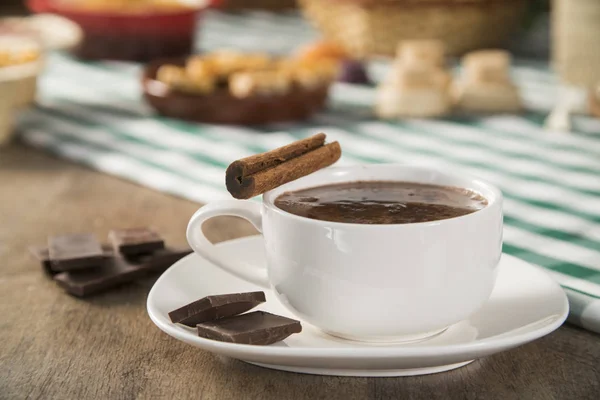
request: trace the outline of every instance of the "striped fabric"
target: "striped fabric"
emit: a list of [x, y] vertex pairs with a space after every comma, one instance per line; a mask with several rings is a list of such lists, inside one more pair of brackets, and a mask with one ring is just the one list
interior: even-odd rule
[[[575, 118], [575, 132], [568, 134], [547, 133], [542, 127], [543, 119], [557, 95], [556, 79], [544, 64], [520, 61], [514, 69], [515, 78], [522, 88], [529, 110], [525, 115], [478, 118], [458, 117], [439, 120], [407, 120], [400, 122], [386, 122], [373, 119], [370, 109], [375, 95], [372, 88], [338, 84], [334, 87], [330, 107], [307, 123], [279, 125], [261, 129], [193, 124], [154, 116], [140, 98], [139, 66], [120, 63], [81, 63], [62, 53], [50, 56], [47, 71], [41, 80], [39, 104], [20, 119], [21, 139], [27, 143], [107, 173], [122, 177], [149, 187], [200, 202], [229, 198], [224, 187], [224, 169], [232, 160], [279, 146], [320, 131], [326, 132], [331, 140], [340, 140], [344, 153], [341, 164], [394, 162], [434, 164], [477, 175], [498, 185], [505, 194], [505, 252], [543, 267], [563, 285], [571, 301], [571, 321], [600, 333], [600, 121], [582, 116]], [[205, 50], [226, 47], [285, 52], [317, 35], [295, 14], [273, 15], [258, 13], [231, 15], [212, 12], [203, 20], [201, 45]], [[373, 64], [370, 71], [376, 78], [385, 73], [386, 64]]]

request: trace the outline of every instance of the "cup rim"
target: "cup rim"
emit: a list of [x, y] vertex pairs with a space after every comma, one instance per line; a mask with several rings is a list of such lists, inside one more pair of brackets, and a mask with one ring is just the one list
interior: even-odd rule
[[[365, 224], [319, 220], [300, 216], [290, 213], [275, 206], [274, 201], [280, 194], [286, 192], [285, 188], [306, 177], [282, 185], [263, 194], [262, 201], [264, 207], [284, 217], [306, 223], [311, 223], [320, 226], [371, 230], [376, 229], [408, 229], [420, 227], [436, 226], [479, 217], [494, 211], [498, 206], [502, 207], [503, 195], [499, 188], [488, 182], [473, 175], [444, 167], [443, 172], [439, 166], [433, 166], [410, 164], [388, 163], [373, 164], [331, 167], [316, 172], [307, 176], [312, 176], [316, 174], [327, 174], [331, 176], [337, 173], [368, 169], [373, 170], [379, 170], [395, 168], [437, 172], [449, 176], [470, 181], [473, 187], [468, 189], [473, 190], [482, 195], [489, 202], [484, 208], [462, 216], [431, 221], [400, 224]], [[326, 180], [320, 183], [306, 186], [311, 187], [323, 186], [336, 182], [328, 182]], [[348, 180], [345, 182], [351, 182], [357, 180]], [[436, 184], [429, 182], [422, 182], [429, 184]], [[363, 181], [370, 179], [359, 179]], [[381, 179], [388, 181], [390, 179]], [[420, 183], [417, 179], [415, 182]]]

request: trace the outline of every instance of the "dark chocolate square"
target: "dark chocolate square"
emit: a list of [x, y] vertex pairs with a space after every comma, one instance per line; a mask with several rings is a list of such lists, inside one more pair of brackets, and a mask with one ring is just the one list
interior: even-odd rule
[[[29, 246], [29, 253], [38, 261], [39, 261], [45, 273], [52, 276], [60, 272], [52, 270], [52, 265], [49, 254], [49, 251], [47, 247], [35, 246]], [[112, 247], [107, 245], [101, 245], [103, 251], [106, 258], [112, 257], [113, 253]]]
[[109, 258], [102, 264], [95, 268], [83, 270], [64, 272], [55, 275], [54, 278], [60, 286], [70, 293], [76, 296], [84, 297], [109, 290], [123, 284], [132, 282], [152, 273], [163, 271], [178, 260], [191, 252], [188, 248], [183, 250], [166, 248], [159, 250], [153, 255], [145, 256], [134, 259], [128, 259], [118, 254]]
[[237, 293], [208, 296], [181, 307], [168, 313], [172, 323], [180, 323], [188, 326], [193, 327], [200, 323], [229, 317], [240, 314], [249, 310], [266, 301], [264, 292], [258, 291], [259, 292]]
[[110, 230], [108, 237], [113, 246], [116, 251], [128, 256], [132, 256], [151, 253], [157, 250], [164, 248], [164, 241], [160, 235], [154, 231], [148, 228], [134, 228], [130, 229], [126, 229]]
[[214, 321], [206, 322], [197, 325], [198, 333], [200, 337], [219, 341], [242, 344], [261, 345], [266, 345], [281, 341], [292, 334], [301, 332], [302, 328], [299, 321], [262, 311], [256, 311], [248, 313]]
[[76, 296], [83, 297], [94, 294], [114, 288], [122, 284], [134, 281], [146, 275], [148, 271], [141, 265], [132, 264], [121, 257], [114, 257], [104, 262], [104, 264], [96, 268], [85, 270], [65, 272], [60, 273], [54, 276], [55, 281], [68, 292]]
[[51, 269], [55, 271], [66, 271], [89, 268], [99, 266], [106, 258], [100, 244], [94, 235], [89, 233], [78, 233], [74, 234], [61, 235], [49, 238], [48, 243], [49, 257], [51, 261]]

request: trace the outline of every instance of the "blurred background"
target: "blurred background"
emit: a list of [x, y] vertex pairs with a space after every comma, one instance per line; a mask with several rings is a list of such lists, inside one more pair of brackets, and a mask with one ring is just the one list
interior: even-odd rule
[[342, 164], [396, 162], [433, 164], [481, 176], [499, 186], [506, 197], [505, 252], [547, 268], [566, 288], [598, 298], [600, 290], [595, 272], [599, 261], [600, 131], [600, 1], [596, 0], [272, 0], [3, 0], [0, 7], [0, 155], [11, 152], [16, 160], [21, 145], [160, 191], [200, 203], [230, 198], [224, 187], [224, 171], [233, 160], [278, 147], [321, 131], [342, 144]]
[[[326, 398], [363, 393], [378, 397], [434, 393], [465, 388], [471, 398], [505, 391], [510, 399], [520, 392], [545, 398], [592, 398], [598, 391], [597, 336], [567, 325], [546, 339], [467, 367], [455, 374], [373, 382], [354, 378], [314, 379], [306, 393], [308, 377], [272, 374], [255, 367], [236, 364], [179, 346], [152, 326], [145, 309], [147, 295], [160, 271], [140, 279], [131, 276], [98, 286], [92, 272], [90, 298], [82, 299], [64, 294], [55, 276], [41, 272], [52, 268], [48, 246], [56, 235], [87, 232], [106, 242], [110, 229], [154, 227], [170, 246], [186, 246], [185, 233], [190, 216], [203, 204], [232, 198], [225, 188], [225, 171], [231, 162], [323, 132], [343, 149], [338, 165], [377, 163], [419, 164], [480, 177], [502, 189], [504, 204], [503, 252], [545, 269], [563, 288], [570, 300], [569, 322], [600, 334], [600, 0], [0, 0], [0, 284], [1, 340], [0, 397], [81, 398], [163, 397], [179, 398], [196, 391], [219, 398], [261, 398], [286, 392]], [[257, 233], [248, 222], [225, 216], [208, 221], [203, 228], [211, 241], [218, 242]], [[524, 321], [519, 298], [509, 298], [516, 320]], [[86, 271], [61, 272], [59, 276], [86, 281]]]

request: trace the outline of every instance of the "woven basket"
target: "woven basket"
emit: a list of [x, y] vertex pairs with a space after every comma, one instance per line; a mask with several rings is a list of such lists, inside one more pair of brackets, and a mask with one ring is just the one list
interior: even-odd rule
[[341, 43], [353, 56], [362, 57], [372, 55], [394, 55], [399, 41], [406, 39], [438, 39], [444, 41], [448, 55], [460, 55], [468, 51], [476, 49], [502, 46], [519, 27], [526, 5], [526, 0], [298, 0], [305, 14], [321, 31], [327, 39]]
[[552, 23], [553, 63], [562, 81], [569, 84], [590, 88], [600, 82], [600, 0], [554, 0], [553, 4]]

